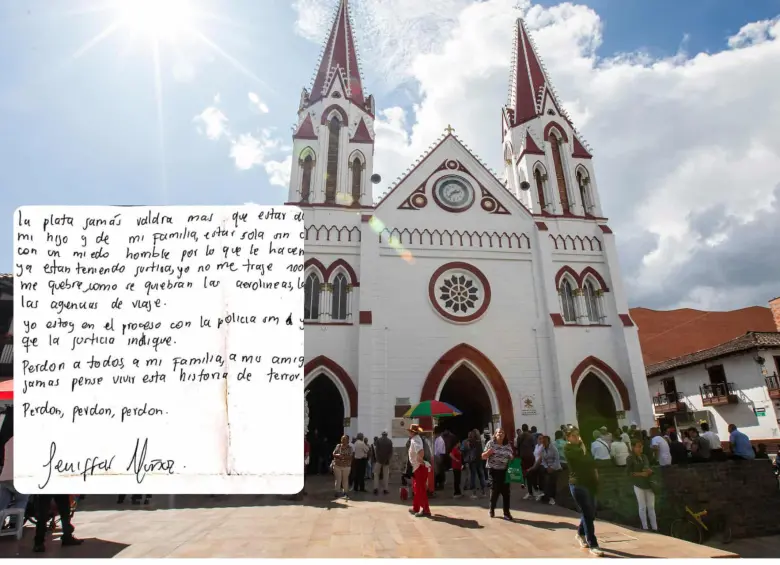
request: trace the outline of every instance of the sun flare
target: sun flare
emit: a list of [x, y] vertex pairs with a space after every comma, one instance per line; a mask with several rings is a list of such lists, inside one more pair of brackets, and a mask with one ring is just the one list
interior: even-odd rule
[[182, 33], [191, 29], [193, 21], [193, 12], [188, 0], [119, 0], [119, 18], [121, 25], [133, 31], [150, 37], [154, 39], [174, 39]]

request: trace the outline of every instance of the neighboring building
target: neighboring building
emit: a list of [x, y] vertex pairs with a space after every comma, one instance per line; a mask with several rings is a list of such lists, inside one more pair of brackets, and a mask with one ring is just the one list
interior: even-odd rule
[[[751, 438], [753, 442], [778, 443], [780, 437], [780, 297], [770, 302], [770, 308], [758, 307], [731, 312], [702, 313], [690, 321], [667, 329], [668, 334], [676, 335], [676, 343], [664, 337], [673, 351], [678, 351], [679, 343], [704, 343], [722, 336], [731, 330], [732, 336], [720, 343], [672, 357], [657, 347], [648, 347], [649, 352], [665, 360], [646, 365], [646, 370], [655, 413], [662, 425], [671, 425], [684, 428], [706, 420], [723, 441], [727, 441], [729, 424], [734, 424]], [[645, 330], [639, 314], [635, 319], [640, 326], [640, 339], [644, 350], [646, 341], [661, 337], [663, 332], [643, 334]], [[755, 324], [765, 329], [767, 319], [771, 321], [773, 331], [744, 331], [744, 323], [750, 323], [751, 316]], [[668, 312], [670, 320], [681, 316], [677, 312]], [[721, 322], [707, 324], [707, 318]], [[661, 316], [656, 316], [657, 327]], [[731, 317], [733, 325], [727, 324]]]
[[341, 0], [311, 90], [303, 89], [293, 138], [294, 154], [288, 202], [304, 208], [306, 223], [306, 386], [309, 391], [310, 426], [332, 440], [340, 433], [378, 435], [384, 428], [404, 436], [398, 417], [412, 403], [437, 397], [463, 410], [464, 416], [441, 421], [458, 432], [500, 424], [511, 432], [523, 422], [551, 432], [563, 424], [578, 421], [582, 427], [636, 423], [644, 427], [652, 426], [653, 418], [637, 331], [630, 317], [617, 257], [615, 239], [603, 215], [592, 156], [561, 106], [522, 20], [516, 21], [509, 104], [499, 111], [503, 131], [495, 146], [504, 156], [506, 181], [499, 180], [448, 128], [375, 205], [372, 195], [375, 103], [363, 88], [347, 1]]
[[13, 373], [13, 354], [12, 331], [13, 301], [13, 280], [12, 275], [0, 274], [0, 407], [12, 399]]

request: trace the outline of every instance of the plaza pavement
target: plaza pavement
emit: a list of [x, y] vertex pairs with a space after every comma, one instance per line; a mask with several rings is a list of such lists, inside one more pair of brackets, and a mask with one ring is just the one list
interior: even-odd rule
[[[171, 509], [169, 497], [155, 497], [150, 506], [131, 506], [128, 499], [123, 506], [116, 506], [114, 497], [91, 496], [82, 502], [74, 521], [77, 536], [86, 540], [81, 547], [63, 548], [50, 535], [45, 555], [31, 553], [33, 528], [28, 525], [21, 543], [12, 538], [0, 538], [0, 558], [37, 556], [82, 558], [137, 557], [159, 558], [164, 557], [317, 557], [322, 558], [367, 557], [441, 558], [534, 557], [592, 558], [587, 551], [580, 549], [574, 540], [578, 516], [564, 508], [519, 500], [525, 491], [515, 488], [512, 506], [514, 522], [488, 518], [487, 500], [453, 499], [449, 494], [432, 499], [433, 518], [415, 518], [408, 513], [409, 503], [399, 501], [397, 486], [389, 495], [358, 494], [350, 501], [332, 501], [329, 496], [331, 484], [324, 476], [309, 485], [310, 494], [301, 501], [293, 501], [271, 496], [177, 496]], [[665, 536], [598, 521], [596, 530], [602, 547], [608, 557], [737, 557], [729, 551], [691, 544]]]

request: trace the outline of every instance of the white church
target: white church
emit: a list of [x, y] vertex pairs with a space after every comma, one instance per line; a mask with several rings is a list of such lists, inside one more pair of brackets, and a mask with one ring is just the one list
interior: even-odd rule
[[502, 112], [502, 137], [495, 146], [504, 156], [506, 181], [497, 178], [448, 127], [444, 134], [378, 202], [371, 189], [378, 179], [373, 170], [375, 102], [363, 87], [347, 0], [341, 0], [312, 87], [302, 92], [294, 141], [294, 156], [288, 202], [304, 209], [306, 224], [305, 370], [311, 429], [335, 443], [336, 435], [363, 433], [372, 438], [387, 429], [403, 445], [400, 417], [409, 406], [423, 400], [439, 399], [456, 407], [464, 415], [439, 421], [461, 436], [467, 429], [504, 427], [511, 435], [524, 423], [550, 433], [566, 423], [579, 423], [585, 433], [597, 427], [636, 424], [646, 429], [654, 422], [637, 329], [630, 317], [613, 234], [603, 213], [592, 157], [560, 103], [523, 21], [518, 19], [513, 47], [510, 97]]

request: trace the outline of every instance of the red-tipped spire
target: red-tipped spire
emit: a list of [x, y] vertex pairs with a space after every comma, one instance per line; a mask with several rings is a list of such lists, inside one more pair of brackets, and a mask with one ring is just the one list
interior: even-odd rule
[[348, 0], [339, 0], [338, 8], [312, 88], [310, 102], [314, 102], [327, 95], [327, 90], [339, 74], [347, 91], [346, 95], [352, 102], [361, 106], [365, 106], [365, 101], [349, 11]]
[[509, 108], [513, 113], [513, 124], [520, 124], [533, 118], [541, 113], [542, 93], [548, 89], [547, 79], [538, 56], [531, 41], [522, 19], [518, 19], [516, 24], [514, 54], [514, 65], [511, 78]]

